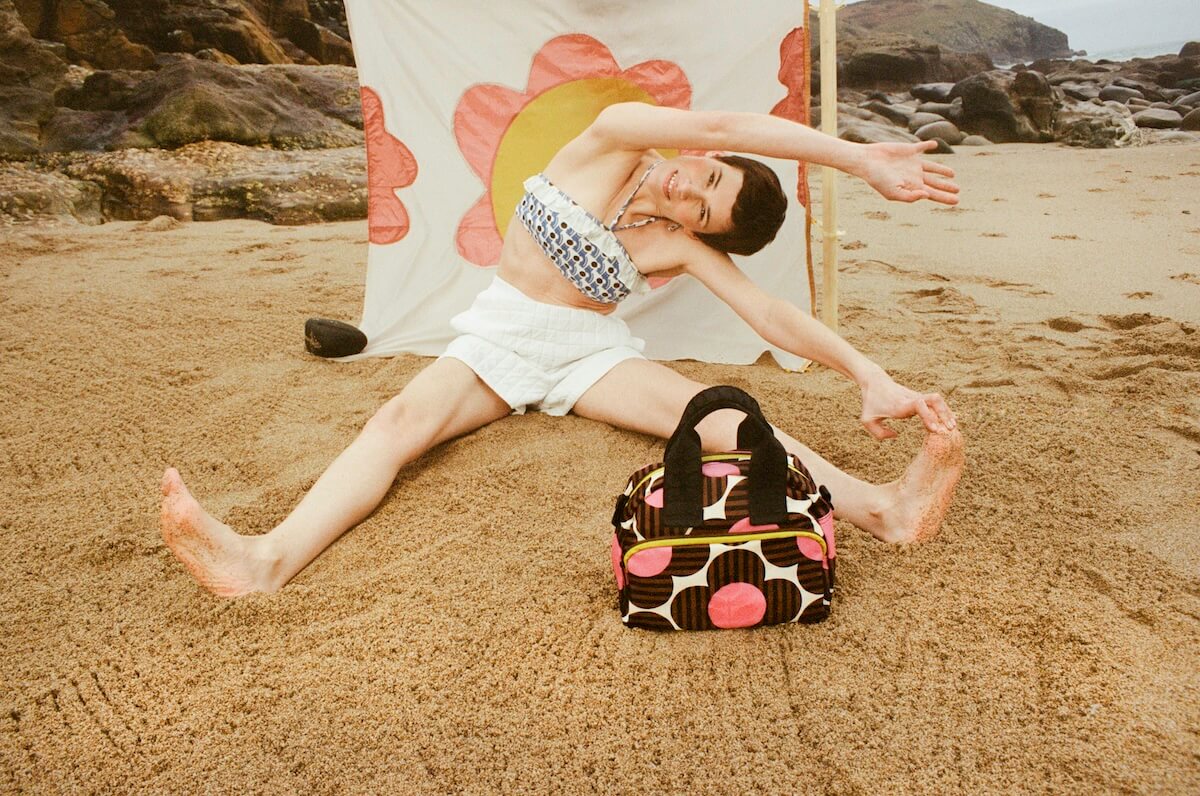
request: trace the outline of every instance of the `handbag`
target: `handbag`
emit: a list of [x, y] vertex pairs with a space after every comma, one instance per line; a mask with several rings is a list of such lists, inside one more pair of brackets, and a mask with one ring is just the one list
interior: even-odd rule
[[[637, 469], [616, 502], [611, 553], [622, 620], [626, 626], [657, 630], [693, 630], [821, 621], [829, 615], [834, 581], [835, 548], [832, 498], [826, 487], [818, 485], [799, 458], [785, 451], [754, 398], [736, 387], [721, 386], [704, 389], [690, 401], [665, 448], [664, 461]], [[746, 413], [737, 431], [737, 451], [703, 455], [696, 425], [711, 412], [728, 408]]]

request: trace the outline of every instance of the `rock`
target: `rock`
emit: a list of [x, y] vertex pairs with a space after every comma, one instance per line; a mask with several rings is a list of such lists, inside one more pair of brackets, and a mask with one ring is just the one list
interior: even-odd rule
[[1149, 107], [1151, 108], [1167, 110], [1177, 110], [1170, 103], [1164, 102], [1152, 102]]
[[1151, 101], [1156, 101], [1162, 99], [1161, 93], [1155, 85], [1142, 80], [1134, 80], [1123, 77], [1115, 77], [1110, 85], [1119, 87], [1132, 89], [1138, 91], [1141, 97]]
[[1085, 84], [1081, 85], [1076, 83], [1071, 82], [1060, 85], [1066, 95], [1079, 100], [1089, 100], [1099, 98], [1100, 92], [1099, 88], [1092, 84]]
[[329, 64], [354, 65], [354, 57], [351, 42], [328, 28], [309, 20], [301, 18], [293, 18], [286, 29], [288, 38], [320, 63]]
[[0, 156], [27, 157], [36, 153], [40, 145], [40, 129], [54, 114], [54, 92], [67, 73], [67, 64], [45, 43], [32, 37], [12, 0], [0, 0]]
[[977, 135], [966, 135], [960, 143], [963, 146], [986, 146], [993, 145], [991, 141], [985, 137]]
[[1189, 41], [1183, 45], [1178, 55], [1182, 58], [1200, 57], [1200, 41]]
[[152, 69], [155, 65], [155, 54], [150, 48], [130, 41], [121, 27], [112, 8], [100, 0], [65, 0], [64, 2], [42, 3], [47, 12], [41, 16], [37, 32], [39, 37], [66, 44], [68, 58], [74, 63], [85, 63], [100, 68]]
[[910, 118], [908, 124], [909, 132], [914, 132], [919, 128], [936, 122], [943, 121], [943, 117], [937, 114], [929, 113], [922, 113], [918, 112], [913, 114]]
[[153, 218], [136, 226], [135, 229], [142, 231], [158, 232], [167, 231], [181, 227], [182, 223], [173, 217], [168, 215], [161, 215]]
[[1179, 126], [1180, 129], [1186, 131], [1200, 131], [1200, 108], [1196, 108], [1183, 116]]
[[959, 144], [965, 136], [953, 123], [943, 120], [924, 125], [915, 131], [916, 137], [923, 141], [938, 139], [951, 146]]
[[1132, 98], [1144, 99], [1144, 95], [1137, 89], [1118, 86], [1110, 85], [1103, 88], [1099, 91], [1099, 98], [1103, 100], [1110, 100], [1120, 102], [1126, 102]]
[[905, 127], [907, 127], [908, 123], [914, 112], [912, 108], [904, 105], [900, 105], [886, 104], [880, 101], [872, 100], [864, 105], [863, 108], [882, 117], [886, 118], [894, 124]]
[[940, 138], [933, 138], [931, 139], [937, 143], [937, 147], [928, 154], [952, 154], [955, 152], [948, 143]]
[[[172, 148], [204, 140], [220, 140], [249, 145], [266, 144], [284, 148], [348, 147], [362, 143], [362, 121], [355, 69], [337, 66], [253, 65], [232, 66], [183, 57], [154, 72], [98, 72], [90, 75], [79, 89], [59, 92], [63, 107], [47, 125], [46, 151], [73, 149], [95, 150], [155, 146]], [[80, 114], [85, 110], [105, 113]]]
[[844, 140], [860, 143], [885, 143], [890, 142], [911, 143], [919, 141], [915, 136], [889, 123], [883, 124], [855, 119], [851, 119], [839, 125], [838, 137]]
[[900, 88], [933, 81], [959, 80], [979, 70], [992, 68], [991, 60], [985, 55], [943, 52], [938, 45], [918, 42], [914, 40], [903, 40], [894, 42], [879, 43], [857, 49], [839, 65], [839, 84], [848, 87], [868, 87]]
[[925, 102], [937, 102], [941, 103], [948, 102], [951, 91], [955, 83], [950, 82], [940, 82], [938, 83], [929, 83], [913, 86], [910, 90], [911, 95], [916, 99]]
[[1182, 121], [1180, 114], [1172, 110], [1166, 110], [1151, 108], [1134, 114], [1133, 119], [1136, 126], [1155, 129], [1163, 129], [1179, 127]]
[[92, 224], [101, 224], [100, 202], [101, 190], [92, 183], [73, 180], [56, 172], [39, 170], [26, 163], [0, 163], [0, 223], [59, 220]]
[[229, 65], [238, 65], [239, 62], [234, 57], [214, 48], [205, 48], [195, 52], [195, 57], [202, 60]]
[[1055, 137], [1060, 143], [1087, 148], [1110, 148], [1124, 146], [1138, 142], [1140, 138], [1138, 129], [1132, 120], [1129, 110], [1122, 103], [1110, 102], [1097, 105], [1090, 102], [1067, 101], [1057, 112], [1055, 127]]
[[315, 150], [278, 151], [219, 142], [203, 142], [171, 152], [160, 150], [124, 150], [106, 153], [76, 153], [64, 167], [69, 176], [96, 184], [104, 192], [101, 207], [105, 219], [138, 220], [167, 215], [177, 219], [201, 221], [229, 218], [253, 218], [275, 224], [299, 224], [365, 218], [367, 205], [366, 162], [362, 147]]
[[978, 74], [957, 83], [951, 93], [953, 98], [961, 97], [963, 109], [958, 127], [966, 132], [982, 135], [997, 143], [1018, 142], [1047, 142], [1052, 140], [1057, 106], [1051, 87], [1043, 74], [1032, 70], [1014, 74], [1003, 70], [994, 70]]
[[1200, 143], [1200, 134], [1175, 130], [1155, 130], [1150, 133], [1149, 143], [1162, 143], [1173, 144], [1177, 143], [1190, 144]]
[[961, 115], [961, 101], [954, 103], [924, 102], [917, 106], [917, 112], [935, 114], [952, 121]]
[[1180, 97], [1175, 101], [1179, 104], [1195, 107], [1200, 107], [1200, 90]]

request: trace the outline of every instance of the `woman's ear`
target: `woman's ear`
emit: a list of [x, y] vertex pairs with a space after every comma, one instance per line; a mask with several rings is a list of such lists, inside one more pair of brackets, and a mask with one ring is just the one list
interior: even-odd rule
[[725, 156], [730, 153], [723, 151], [710, 150], [705, 153], [705, 157], [712, 157]]

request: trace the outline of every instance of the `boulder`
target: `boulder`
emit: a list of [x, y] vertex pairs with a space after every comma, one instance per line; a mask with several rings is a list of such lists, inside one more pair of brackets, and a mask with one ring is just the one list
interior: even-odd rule
[[167, 215], [177, 219], [202, 221], [232, 218], [252, 218], [275, 224], [299, 224], [365, 218], [367, 206], [366, 161], [362, 147], [282, 151], [217, 142], [203, 142], [171, 152], [160, 150], [125, 150], [107, 153], [77, 153], [64, 168], [69, 176], [95, 184], [102, 192], [101, 210], [105, 219], [135, 220]]
[[219, 140], [249, 145], [267, 144], [284, 148], [344, 147], [362, 144], [362, 121], [356, 74], [353, 68], [336, 66], [230, 65], [179, 57], [156, 72], [110, 71], [90, 74], [79, 89], [64, 89], [58, 96], [63, 107], [48, 125], [47, 152], [68, 149], [97, 150], [157, 146], [172, 148], [204, 140]]
[[917, 112], [922, 113], [930, 113], [935, 114], [952, 121], [961, 116], [962, 108], [961, 101], [952, 103], [924, 102], [917, 106]]
[[966, 135], [960, 143], [963, 146], [987, 146], [993, 143], [985, 137], [977, 135]]
[[1176, 103], [1193, 107], [1200, 107], [1200, 91], [1190, 93], [1186, 94], [1176, 99]]
[[924, 125], [914, 132], [917, 138], [923, 141], [938, 139], [951, 146], [959, 144], [965, 136], [952, 122], [943, 120]]
[[919, 128], [940, 121], [944, 120], [942, 116], [932, 113], [922, 113], [918, 112], [913, 114], [910, 118], [908, 124], [908, 128], [909, 132], [914, 132]]
[[839, 65], [839, 84], [848, 87], [902, 88], [934, 81], [951, 81], [961, 79], [975, 72], [993, 67], [990, 60], [984, 53], [964, 54], [945, 52], [936, 44], [921, 43], [915, 40], [901, 40], [894, 42], [883, 42], [858, 48]]
[[1133, 122], [1140, 127], [1156, 129], [1166, 129], [1179, 127], [1183, 117], [1178, 113], [1172, 110], [1151, 108], [1133, 114]]
[[1067, 145], [1088, 148], [1110, 148], [1128, 145], [1140, 141], [1139, 132], [1127, 108], [1119, 103], [1110, 102], [1097, 105], [1090, 102], [1067, 101], [1057, 113], [1054, 133], [1057, 140]]
[[1053, 140], [1056, 111], [1058, 104], [1044, 75], [1032, 70], [1016, 73], [1000, 70], [993, 70], [975, 75], [957, 83], [952, 91], [952, 98], [962, 98], [963, 112], [958, 126], [966, 132], [982, 135], [997, 143], [1020, 142], [1048, 142]]
[[40, 146], [40, 127], [54, 115], [54, 93], [68, 72], [67, 65], [46, 43], [31, 36], [22, 17], [11, 0], [0, 0], [0, 157], [27, 157], [36, 154]]
[[861, 107], [887, 119], [898, 126], [907, 127], [908, 123], [914, 112], [910, 106], [895, 104], [889, 104], [876, 100], [872, 100]]
[[26, 163], [0, 163], [0, 224], [50, 220], [64, 220], [89, 224], [101, 224], [100, 202], [101, 192], [99, 187], [89, 182], [74, 180], [52, 171], [39, 170]]
[[1200, 41], [1189, 41], [1183, 45], [1178, 55], [1182, 58], [1200, 57]]
[[1179, 129], [1186, 131], [1200, 131], [1200, 108], [1196, 108], [1183, 116], [1179, 125]]
[[838, 137], [844, 140], [860, 143], [886, 143], [890, 142], [913, 143], [920, 140], [913, 135], [889, 123], [884, 124], [856, 119], [851, 119], [839, 124]]
[[1099, 98], [1106, 101], [1110, 100], [1120, 102], [1126, 102], [1132, 99], [1144, 99], [1144, 96], [1138, 89], [1119, 86], [1109, 85], [1102, 88], [1099, 92]]
[[941, 82], [937, 83], [929, 83], [913, 86], [910, 90], [911, 95], [916, 99], [925, 102], [947, 102], [954, 85], [952, 82]]
[[[100, 0], [62, 0], [61, 2], [43, 3], [36, 30], [39, 37], [62, 43], [66, 46], [68, 59], [75, 63], [82, 63], [104, 69], [116, 68], [149, 69], [155, 66], [155, 54], [150, 48], [130, 41], [121, 28], [116, 14], [110, 6]], [[27, 18], [31, 16], [30, 0], [21, 0]]]
[[1079, 100], [1089, 100], [1099, 98], [1100, 92], [1099, 88], [1093, 84], [1080, 84], [1072, 82], [1059, 84], [1064, 93], [1071, 98]]

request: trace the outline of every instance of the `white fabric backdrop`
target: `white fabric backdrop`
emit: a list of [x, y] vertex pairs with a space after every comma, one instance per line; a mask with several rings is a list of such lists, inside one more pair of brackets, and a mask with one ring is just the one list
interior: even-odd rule
[[[621, 71], [650, 60], [674, 63], [690, 83], [692, 109], [769, 112], [789, 91], [779, 80], [781, 41], [802, 23], [802, 0], [759, 0], [742, 4], [705, 0], [636, 2], [581, 0], [499, 3], [464, 0], [345, 0], [361, 85], [377, 96], [382, 126], [400, 145], [372, 137], [371, 107], [367, 105], [369, 180], [372, 184], [372, 240], [389, 235], [377, 205], [402, 203], [409, 225], [396, 242], [369, 244], [365, 299], [360, 326], [370, 341], [363, 353], [349, 359], [407, 352], [438, 356], [453, 335], [448, 321], [491, 281], [494, 270], [468, 261], [455, 243], [463, 216], [489, 191], [456, 140], [455, 115], [465, 94], [484, 83], [500, 96], [526, 94], [534, 59], [548, 42], [566, 34], [586, 34], [606, 46]], [[647, 343], [646, 355], [654, 359], [690, 359], [726, 363], [752, 363], [768, 346], [738, 317], [693, 279], [683, 276], [647, 295], [628, 298], [617, 311]], [[765, 159], [777, 171], [790, 200], [788, 218], [776, 241], [754, 257], [734, 259], [761, 287], [806, 309], [809, 302], [804, 256], [803, 209], [795, 198], [797, 164]], [[804, 360], [771, 348], [782, 366], [799, 370]], [[397, 168], [397, 151], [412, 156]]]

